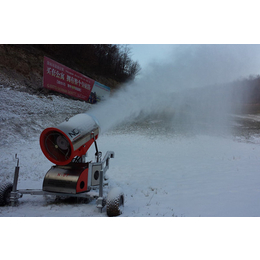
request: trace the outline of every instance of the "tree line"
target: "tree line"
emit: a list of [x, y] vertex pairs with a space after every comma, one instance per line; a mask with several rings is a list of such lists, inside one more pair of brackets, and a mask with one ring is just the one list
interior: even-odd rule
[[99, 75], [110, 78], [116, 81], [122, 83], [134, 79], [136, 75], [140, 72], [141, 68], [138, 62], [132, 60], [131, 55], [131, 49], [128, 45], [110, 44], [40, 44], [38, 45], [36, 44], [32, 47], [43, 50], [48, 56], [48, 53], [51, 57], [56, 58], [56, 61], [60, 62], [67, 66], [79, 71], [88, 76]]
[[241, 90], [242, 90], [244, 94], [244, 103], [251, 104], [260, 104], [260, 75], [257, 75], [255, 76], [252, 75], [246, 78], [240, 79], [234, 82], [233, 84], [236, 85], [238, 91], [239, 88], [241, 92]]

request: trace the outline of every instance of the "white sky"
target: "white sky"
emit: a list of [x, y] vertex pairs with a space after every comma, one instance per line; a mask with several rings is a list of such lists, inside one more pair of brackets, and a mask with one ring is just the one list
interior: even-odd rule
[[[133, 61], [138, 61], [141, 67], [140, 75], [148, 69], [156, 64], [156, 73], [161, 73], [159, 77], [166, 77], [165, 73], [168, 71], [168, 80], [174, 72], [174, 71], [179, 70], [178, 74], [183, 74], [186, 70], [186, 76], [189, 75], [189, 79], [194, 73], [203, 78], [208, 77], [217, 80], [218, 78], [228, 82], [238, 79], [241, 77], [247, 77], [251, 75], [260, 75], [260, 44], [219, 44], [215, 45], [211, 44], [196, 44], [192, 45], [174, 44], [129, 44], [132, 56], [131, 57]], [[153, 65], [148, 67], [149, 64]]]
[[167, 61], [168, 57], [173, 53], [174, 47], [172, 44], [128, 44], [131, 49], [132, 55], [131, 57], [133, 61], [138, 61], [142, 69], [143, 69], [151, 62], [157, 61], [158, 62], [162, 62]]

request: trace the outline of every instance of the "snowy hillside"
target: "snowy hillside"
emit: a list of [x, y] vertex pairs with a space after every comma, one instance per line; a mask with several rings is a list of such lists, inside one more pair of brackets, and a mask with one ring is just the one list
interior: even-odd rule
[[[110, 181], [110, 186], [120, 186], [125, 194], [125, 208], [122, 217], [173, 216], [178, 217], [237, 216], [260, 216], [260, 179], [259, 175], [260, 159], [260, 139], [253, 135], [248, 143], [240, 136], [223, 135], [219, 136], [200, 134], [186, 135], [158, 129], [158, 125], [162, 126], [164, 122], [159, 120], [150, 121], [144, 126], [136, 126], [114, 129], [102, 134], [98, 140], [99, 149], [105, 154], [107, 150], [115, 151], [115, 158], [110, 160], [110, 168], [107, 173]], [[54, 126], [63, 121], [67, 117], [86, 111], [90, 108], [90, 104], [55, 96], [36, 96], [6, 88], [0, 86], [0, 181], [12, 181], [16, 163], [13, 158], [16, 152], [20, 160], [20, 176], [18, 188], [32, 188], [41, 189], [44, 176], [52, 165], [42, 153], [39, 144], [39, 137], [42, 130], [47, 127]], [[99, 213], [94, 200], [90, 204], [58, 201], [51, 197], [24, 195], [18, 207], [0, 207], [0, 216], [81, 216], [105, 217], [107, 213]], [[94, 159], [94, 146], [88, 152], [89, 160]]]

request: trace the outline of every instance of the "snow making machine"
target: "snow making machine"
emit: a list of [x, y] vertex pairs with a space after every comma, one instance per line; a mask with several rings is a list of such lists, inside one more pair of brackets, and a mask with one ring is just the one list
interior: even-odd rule
[[[25, 194], [38, 195], [55, 195], [62, 198], [71, 197], [83, 198], [90, 200], [96, 199], [97, 208], [101, 211], [106, 206], [107, 216], [117, 216], [122, 214], [124, 205], [124, 195], [120, 187], [116, 187], [111, 189], [105, 196], [103, 187], [109, 184], [105, 174], [109, 167], [109, 160], [114, 157], [114, 151], [107, 151], [102, 160], [102, 154], [98, 149], [96, 141], [99, 135], [100, 129], [98, 121], [92, 116], [84, 112], [66, 120], [62, 123], [55, 127], [46, 128], [40, 135], [40, 146], [42, 151], [46, 158], [54, 164], [48, 171], [45, 176], [43, 181], [42, 190], [27, 189], [19, 190], [17, 188], [19, 173], [19, 158], [15, 155], [17, 162], [15, 170], [13, 183], [4, 183], [0, 185], [0, 206], [10, 205], [12, 206], [17, 205], [18, 199]], [[96, 152], [95, 155], [95, 162], [87, 162], [87, 151], [94, 142]]]

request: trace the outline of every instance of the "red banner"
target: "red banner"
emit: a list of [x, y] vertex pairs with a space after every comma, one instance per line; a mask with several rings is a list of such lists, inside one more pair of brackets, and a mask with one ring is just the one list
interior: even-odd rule
[[44, 66], [43, 81], [43, 85], [45, 88], [69, 95], [74, 97], [80, 99], [87, 101], [92, 89], [95, 82], [94, 80], [89, 78], [84, 75], [73, 70], [51, 59], [44, 56]]

